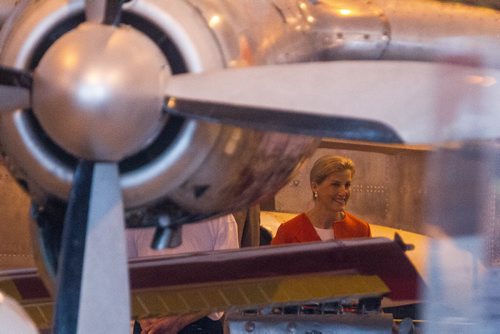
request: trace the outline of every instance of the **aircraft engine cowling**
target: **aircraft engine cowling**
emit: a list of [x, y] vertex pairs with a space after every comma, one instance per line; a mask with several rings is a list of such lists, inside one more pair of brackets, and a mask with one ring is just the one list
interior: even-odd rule
[[[136, 149], [125, 150], [113, 137], [126, 138], [127, 134], [120, 133], [120, 125], [106, 132], [91, 126], [102, 119], [85, 124], [78, 119], [71, 121], [71, 112], [65, 113], [64, 106], [45, 119], [38, 110], [48, 110], [63, 97], [45, 104], [45, 94], [60, 94], [37, 79], [36, 74], [43, 65], [45, 72], [57, 69], [57, 64], [44, 65], [46, 54], [57, 48], [59, 42], [84, 21], [84, 1], [46, 1], [48, 2], [25, 1], [18, 4], [2, 28], [0, 39], [1, 50], [0, 62], [3, 66], [36, 72], [32, 96], [33, 108], [4, 113], [0, 117], [0, 140], [4, 161], [19, 184], [29, 192], [37, 211], [46, 211], [56, 218], [61, 217], [73, 182], [75, 167], [88, 150], [79, 148], [83, 139], [77, 136], [81, 129], [89, 134], [89, 142], [97, 137], [110, 144], [97, 159], [119, 159], [120, 180], [129, 226], [154, 224], [152, 217], [166, 210], [180, 222], [228, 212], [255, 203], [263, 196], [277, 190], [285, 183], [297, 164], [307, 157], [318, 144], [318, 139], [304, 136], [254, 130], [169, 116], [159, 121], [153, 137], [144, 142], [125, 142]], [[191, 72], [199, 72], [231, 66], [248, 66], [265, 62], [265, 57], [251, 41], [258, 39], [257, 30], [239, 34], [228, 11], [230, 6], [218, 6], [209, 1], [193, 2], [207, 7], [203, 10], [185, 1], [164, 1], [142, 0], [124, 4], [121, 21], [154, 43], [165, 59], [169, 75]], [[288, 33], [288, 26], [274, 13], [265, 23], [277, 32], [277, 38]], [[115, 85], [115, 96], [126, 96], [142, 87], [128, 87]], [[144, 76], [140, 69], [130, 68], [129, 78]], [[142, 52], [130, 44], [129, 53]], [[93, 50], [78, 49], [78, 53], [97, 52]], [[52, 80], [64, 82], [55, 72]], [[117, 157], [109, 153], [113, 151], [125, 152]], [[122, 118], [131, 119], [125, 112]], [[131, 55], [123, 54], [124, 61]]]

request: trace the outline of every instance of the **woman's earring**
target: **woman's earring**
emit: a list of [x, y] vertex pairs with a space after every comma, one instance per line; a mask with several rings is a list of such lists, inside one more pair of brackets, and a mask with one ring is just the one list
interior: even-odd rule
[[318, 193], [317, 192], [313, 192], [313, 198], [316, 199], [318, 198]]

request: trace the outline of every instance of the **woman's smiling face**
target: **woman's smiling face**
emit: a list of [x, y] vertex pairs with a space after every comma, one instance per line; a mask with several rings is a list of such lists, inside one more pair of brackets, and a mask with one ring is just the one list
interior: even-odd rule
[[350, 196], [352, 177], [352, 171], [347, 169], [346, 170], [335, 172], [326, 177], [320, 184], [314, 182], [311, 184], [313, 192], [316, 192], [318, 195], [314, 204], [323, 208], [333, 212], [340, 212], [345, 210], [347, 202]]

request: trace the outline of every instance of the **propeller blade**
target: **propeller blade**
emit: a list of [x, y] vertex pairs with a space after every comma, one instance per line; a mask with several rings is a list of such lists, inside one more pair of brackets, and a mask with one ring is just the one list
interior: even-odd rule
[[400, 140], [410, 143], [433, 143], [441, 141], [500, 137], [500, 86], [495, 82], [500, 82], [500, 74], [498, 70], [448, 64], [401, 61], [334, 61], [228, 69], [196, 74], [175, 75], [167, 82], [165, 107], [168, 112], [184, 116], [260, 129], [329, 137], [387, 142], [396, 142]]
[[30, 99], [32, 84], [32, 77], [30, 73], [11, 68], [0, 66], [0, 112], [11, 111], [17, 109], [22, 109], [30, 107]]
[[85, 12], [87, 21], [109, 25], [118, 25], [120, 21], [123, 0], [85, 0]]
[[208, 121], [216, 121], [237, 126], [255, 128], [261, 130], [282, 132], [320, 137], [327, 137], [357, 140], [366, 140], [385, 143], [402, 143], [400, 137], [390, 128], [384, 124], [375, 121], [356, 119], [349, 119], [344, 117], [330, 116], [317, 113], [305, 112], [267, 107], [225, 104], [220, 102], [213, 102], [205, 100], [199, 101], [180, 98], [169, 98], [166, 107], [167, 112], [177, 115], [190, 117]]
[[122, 198], [119, 180], [118, 166], [114, 163], [96, 163], [84, 161], [78, 165], [63, 228], [63, 242], [58, 270], [54, 333], [93, 333], [97, 332], [114, 333], [125, 333], [129, 331], [130, 305], [125, 229]]

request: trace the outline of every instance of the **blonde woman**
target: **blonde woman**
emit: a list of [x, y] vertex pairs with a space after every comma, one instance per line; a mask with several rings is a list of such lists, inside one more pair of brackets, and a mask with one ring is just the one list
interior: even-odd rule
[[295, 243], [364, 237], [371, 237], [371, 232], [369, 224], [345, 210], [350, 196], [352, 179], [355, 173], [355, 167], [353, 161], [345, 157], [332, 155], [326, 155], [317, 160], [310, 171], [310, 184], [315, 205], [309, 211], [302, 213], [281, 225], [272, 241], [272, 245], [291, 243]]

